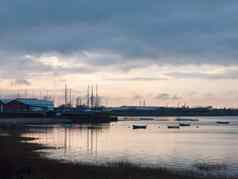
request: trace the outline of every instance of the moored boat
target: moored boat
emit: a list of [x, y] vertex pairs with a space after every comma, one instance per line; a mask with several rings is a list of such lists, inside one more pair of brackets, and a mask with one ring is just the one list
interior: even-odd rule
[[179, 129], [181, 127], [178, 125], [170, 125], [169, 124], [168, 129]]
[[133, 127], [131, 128], [136, 129], [146, 129], [147, 126], [143, 124], [135, 124], [131, 126]]
[[183, 127], [187, 127], [191, 126], [191, 123], [179, 123], [179, 126]]
[[217, 124], [221, 124], [226, 125], [231, 123], [228, 121], [216, 121]]
[[149, 118], [144, 117], [140, 118], [140, 120], [154, 120], [154, 118]]
[[199, 119], [193, 118], [176, 118], [176, 121], [184, 121], [197, 122], [199, 121]]

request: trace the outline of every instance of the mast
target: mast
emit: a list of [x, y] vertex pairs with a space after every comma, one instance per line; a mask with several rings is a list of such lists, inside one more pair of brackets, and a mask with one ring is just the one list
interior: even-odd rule
[[95, 105], [97, 108], [99, 104], [98, 101], [99, 103], [98, 98], [98, 85], [96, 85], [96, 96], [95, 101]]
[[67, 84], [65, 82], [65, 106], [66, 106], [68, 102], [67, 95]]
[[89, 108], [90, 105], [90, 101], [89, 92], [90, 88], [89, 90], [89, 86], [88, 84], [87, 93], [87, 105]]
[[72, 89], [70, 87], [70, 108], [72, 105]]
[[94, 89], [92, 85], [91, 88], [91, 107], [94, 107]]

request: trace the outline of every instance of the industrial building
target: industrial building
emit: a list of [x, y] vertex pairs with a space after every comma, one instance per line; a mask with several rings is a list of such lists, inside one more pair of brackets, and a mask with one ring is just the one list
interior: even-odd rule
[[4, 106], [11, 101], [13, 100], [11, 99], [0, 99], [0, 112], [3, 112], [4, 110]]
[[15, 99], [0, 99], [0, 106], [1, 112], [36, 112], [45, 111], [43, 112], [53, 111], [54, 107], [54, 102], [52, 101], [39, 99], [31, 98], [17, 98]]

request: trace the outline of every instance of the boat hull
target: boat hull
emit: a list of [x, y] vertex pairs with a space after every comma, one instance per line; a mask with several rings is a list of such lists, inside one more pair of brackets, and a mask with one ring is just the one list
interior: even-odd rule
[[144, 125], [133, 125], [132, 128], [135, 129], [146, 129], [148, 127]]
[[188, 123], [189, 124], [185, 123], [179, 123], [179, 126], [182, 127], [188, 127], [192, 125]]
[[168, 126], [168, 129], [179, 129], [181, 127], [179, 126]]
[[227, 125], [231, 123], [227, 121], [218, 121], [215, 123], [220, 124]]

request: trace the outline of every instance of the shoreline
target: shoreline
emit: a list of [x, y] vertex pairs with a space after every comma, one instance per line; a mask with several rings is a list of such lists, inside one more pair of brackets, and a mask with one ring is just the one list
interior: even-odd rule
[[[63, 179], [67, 178], [72, 179], [81, 178], [85, 179], [89, 178], [110, 179], [142, 179], [146, 178], [151, 179], [157, 178], [170, 179], [199, 179], [203, 178], [205, 179], [216, 178], [218, 179], [227, 178], [227, 177], [215, 176], [200, 176], [192, 172], [178, 172], [171, 170], [163, 168], [157, 168], [143, 167], [124, 162], [112, 163], [109, 165], [104, 165], [98, 166], [91, 164], [78, 163], [76, 164], [47, 158], [42, 156], [37, 150], [43, 149], [47, 149], [48, 147], [39, 144], [35, 144], [21, 141], [33, 140], [33, 138], [25, 138], [20, 136], [21, 130], [18, 131], [14, 129], [0, 129], [0, 162], [1, 160], [0, 169], [0, 179], [9, 179], [13, 178], [30, 179]], [[229, 177], [230, 178], [238, 178], [236, 177]]]

